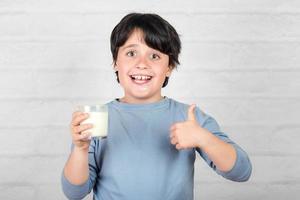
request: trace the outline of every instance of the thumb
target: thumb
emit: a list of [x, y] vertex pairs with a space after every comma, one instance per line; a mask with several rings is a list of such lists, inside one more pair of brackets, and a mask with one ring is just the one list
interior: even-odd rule
[[194, 111], [196, 106], [197, 105], [193, 104], [189, 106], [188, 111], [188, 120], [192, 121], [196, 121], [196, 117]]

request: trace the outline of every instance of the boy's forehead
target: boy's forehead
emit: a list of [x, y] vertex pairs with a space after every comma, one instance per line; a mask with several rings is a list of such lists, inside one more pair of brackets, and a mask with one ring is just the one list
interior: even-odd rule
[[143, 31], [138, 29], [134, 29], [136, 30], [133, 30], [131, 34], [129, 36], [124, 45], [126, 45], [130, 43], [137, 43], [137, 42], [145, 44], [144, 35]]
[[144, 46], [145, 48], [157, 51], [161, 52], [157, 49], [155, 49], [149, 46], [145, 41], [144, 36], [145, 36], [143, 31], [140, 29], [134, 29], [126, 41], [120, 48], [125, 50], [125, 49], [129, 48], [140, 47]]

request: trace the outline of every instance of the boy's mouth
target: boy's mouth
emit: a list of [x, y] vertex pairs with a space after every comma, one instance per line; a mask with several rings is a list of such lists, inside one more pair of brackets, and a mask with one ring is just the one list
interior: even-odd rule
[[149, 82], [152, 78], [152, 76], [146, 75], [130, 75], [130, 76], [134, 83], [139, 84], [144, 84]]

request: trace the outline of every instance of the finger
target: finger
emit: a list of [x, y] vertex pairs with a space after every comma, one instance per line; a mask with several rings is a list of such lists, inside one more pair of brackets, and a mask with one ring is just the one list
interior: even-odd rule
[[73, 134], [74, 133], [77, 134], [75, 133], [80, 133], [89, 129], [93, 128], [93, 124], [85, 124], [78, 126], [74, 126], [73, 130]]
[[174, 124], [170, 127], [169, 131], [170, 129], [170, 132], [174, 130], [175, 128], [175, 124]]
[[193, 104], [189, 106], [188, 111], [188, 120], [192, 121], [196, 121], [196, 117], [194, 111], [194, 110], [196, 106], [197, 105]]
[[81, 139], [79, 140], [83, 141], [87, 141], [91, 140], [92, 136], [91, 137], [91, 132], [85, 132], [84, 134], [80, 135], [81, 137]]
[[85, 142], [89, 140], [90, 140], [91, 136], [91, 132], [84, 132], [86, 133], [78, 134], [73, 136], [75, 141], [80, 142]]
[[170, 139], [171, 138], [175, 137], [175, 135], [173, 131], [171, 131], [169, 137], [170, 135]]
[[179, 142], [178, 141], [176, 138], [172, 138], [170, 142], [171, 142], [171, 144], [175, 145]]
[[[84, 113], [83, 112], [75, 111], [77, 112], [73, 112], [72, 116], [72, 120], [71, 125], [75, 119], [78, 119], [76, 118], [82, 115], [84, 115]], [[75, 125], [76, 125], [76, 124], [75, 123]]]
[[182, 146], [180, 144], [176, 144], [176, 149], [180, 150], [181, 148], [182, 150]]
[[177, 129], [182, 127], [182, 123], [180, 122], [176, 122], [178, 123], [174, 123], [170, 128], [170, 131], [173, 131]]
[[177, 130], [172, 131], [170, 134], [170, 138], [177, 138], [177, 140], [179, 136], [180, 138], [180, 131], [176, 129]]
[[174, 126], [172, 126], [169, 131], [170, 131], [170, 137], [172, 134], [173, 136], [176, 129]]
[[74, 118], [72, 121], [72, 125], [74, 126], [79, 125], [82, 121], [86, 120], [89, 116], [89, 114], [87, 113], [82, 113], [80, 114], [75, 117]]
[[84, 112], [76, 111], [72, 113], [72, 119], [73, 119], [77, 116], [83, 113]]

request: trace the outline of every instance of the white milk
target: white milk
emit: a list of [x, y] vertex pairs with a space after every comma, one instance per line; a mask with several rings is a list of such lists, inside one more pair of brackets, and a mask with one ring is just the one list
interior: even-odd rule
[[86, 112], [89, 114], [89, 118], [83, 121], [81, 124], [84, 124], [88, 123], [93, 124], [93, 128], [86, 130], [87, 132], [91, 132], [91, 136], [94, 137], [105, 137], [107, 136], [108, 118], [108, 112]]

